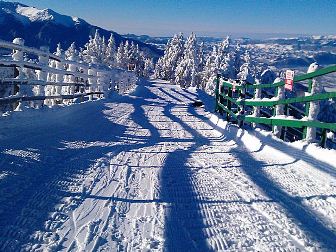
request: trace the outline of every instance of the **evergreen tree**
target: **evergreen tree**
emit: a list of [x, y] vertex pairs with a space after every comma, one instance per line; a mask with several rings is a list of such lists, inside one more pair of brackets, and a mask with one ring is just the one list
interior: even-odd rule
[[115, 66], [116, 62], [116, 45], [114, 37], [112, 33], [111, 34], [106, 48], [105, 57], [105, 63], [110, 66]]
[[215, 87], [214, 81], [216, 77], [216, 76], [220, 71], [220, 59], [218, 55], [218, 53], [217, 46], [213, 46], [212, 52], [208, 55], [204, 69], [202, 75], [202, 86], [204, 90], [210, 94], [214, 93]]
[[144, 65], [143, 76], [148, 78], [149, 77], [152, 75], [154, 68], [153, 59], [148, 58], [146, 59], [145, 60]]
[[161, 68], [159, 74], [156, 70], [156, 76], [166, 80], [171, 80], [172, 82], [175, 78], [175, 70], [180, 61], [183, 55], [184, 47], [184, 41], [183, 34], [182, 33], [178, 34], [175, 34], [174, 36], [168, 43], [161, 61], [160, 60], [160, 65], [157, 67]]
[[188, 38], [186, 42], [183, 56], [176, 68], [175, 73], [175, 83], [183, 87], [188, 87], [190, 86], [195, 87], [199, 87], [200, 83], [200, 79], [197, 77], [200, 75], [199, 60], [198, 55], [199, 57], [198, 51], [199, 49], [197, 43], [196, 35], [193, 32]]
[[77, 49], [76, 48], [75, 42], [73, 42], [70, 46], [65, 52], [65, 56], [67, 60], [71, 60], [74, 61], [78, 59], [79, 55], [79, 53]]
[[154, 73], [154, 78], [163, 78], [163, 74], [162, 76], [163, 70], [163, 57], [159, 58], [155, 66]]
[[255, 80], [254, 76], [253, 76], [251, 68], [252, 68], [251, 63], [251, 59], [249, 54], [246, 50], [243, 57], [244, 63], [241, 65], [239, 73], [237, 74], [237, 78], [242, 81], [244, 81], [248, 83], [253, 84]]
[[241, 66], [244, 64], [243, 55], [243, 51], [240, 45], [241, 44], [237, 44], [235, 48], [234, 54], [233, 58], [234, 58], [233, 62], [234, 62], [233, 66], [234, 70], [234, 75], [232, 77], [233, 79], [237, 79], [237, 75], [240, 71]]
[[125, 65], [124, 50], [124, 44], [122, 41], [119, 46], [117, 51], [116, 58], [117, 66], [123, 68], [126, 64]]
[[107, 63], [107, 53], [106, 55], [107, 47], [105, 37], [101, 37], [99, 34], [98, 30], [96, 30], [95, 35], [93, 38], [90, 35], [89, 40], [84, 46], [84, 48], [81, 53], [81, 56], [84, 62], [90, 63], [105, 64]]

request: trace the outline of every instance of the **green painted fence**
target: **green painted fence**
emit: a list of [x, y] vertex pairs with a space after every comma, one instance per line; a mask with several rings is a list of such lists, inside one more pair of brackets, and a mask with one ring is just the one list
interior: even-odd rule
[[[274, 116], [275, 107], [278, 105], [282, 105], [286, 106], [286, 111], [290, 106], [292, 110], [297, 108], [292, 104], [299, 103], [305, 103], [305, 114], [302, 116], [309, 116], [309, 106], [310, 102], [314, 102], [336, 98], [336, 92], [332, 92], [312, 94], [306, 96], [290, 98], [278, 99], [277, 97], [258, 99], [247, 99], [248, 90], [264, 89], [271, 88], [276, 88], [276, 94], [278, 88], [281, 88], [286, 84], [282, 81], [271, 84], [251, 84], [244, 82], [235, 82], [223, 81], [217, 74], [216, 83], [215, 95], [216, 99], [216, 111], [226, 115], [226, 120], [238, 123], [241, 127], [246, 123], [256, 123], [268, 125], [285, 127], [284, 130], [291, 128], [301, 128], [303, 133], [302, 138], [306, 138], [307, 128], [317, 128], [321, 132], [321, 145], [325, 147], [327, 130], [336, 132], [336, 123], [328, 123], [315, 120], [302, 119], [283, 116], [284, 117]], [[294, 84], [301, 81], [308, 81], [308, 92], [311, 92], [312, 88], [312, 80], [317, 77], [335, 72], [336, 72], [336, 64], [310, 73], [299, 75], [294, 77]], [[257, 108], [268, 108], [268, 110], [273, 110], [273, 116], [255, 116], [248, 113]]]

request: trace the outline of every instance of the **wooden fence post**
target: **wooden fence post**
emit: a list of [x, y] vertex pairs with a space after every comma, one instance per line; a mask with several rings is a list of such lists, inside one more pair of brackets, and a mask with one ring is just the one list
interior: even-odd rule
[[[20, 49], [14, 49], [12, 55], [13, 62], [14, 61], [19, 62], [16, 64], [20, 67], [17, 68], [18, 72], [18, 76], [16, 78], [20, 80], [24, 79], [25, 77], [23, 65], [24, 57], [24, 52]], [[31, 90], [27, 90], [27, 87], [28, 86], [23, 86], [25, 85], [21, 83], [16, 86], [15, 86], [14, 90], [18, 90], [17, 91], [16, 95], [20, 96], [24, 96], [27, 95], [27, 91], [28, 91], [29, 94]], [[24, 108], [28, 106], [28, 102], [24, 102], [20, 100], [18, 104], [15, 106], [14, 104], [15, 109], [13, 110], [17, 111], [20, 111], [24, 109]], [[13, 44], [24, 46], [24, 39], [20, 38], [16, 38], [13, 40]]]
[[[231, 98], [233, 97], [233, 88], [228, 87], [228, 97]], [[227, 100], [227, 108], [230, 112], [232, 108], [232, 104], [231, 100]], [[228, 113], [227, 111], [226, 116], [227, 121], [230, 121], [231, 116], [230, 113]]]
[[[55, 88], [55, 95], [59, 96], [62, 95], [62, 87], [61, 85], [64, 81], [64, 75], [60, 72], [62, 71], [64, 71], [65, 64], [62, 61], [63, 59], [64, 61], [64, 53], [62, 52], [58, 54], [55, 54], [60, 57], [61, 57], [61, 61], [60, 61], [56, 61], [56, 68], [59, 72], [57, 72], [55, 77], [55, 81], [58, 85]], [[63, 103], [62, 97], [60, 100], [60, 103]], [[57, 103], [57, 101], [54, 102]]]
[[[313, 101], [309, 103], [306, 103], [307, 109], [306, 107], [306, 111], [308, 111], [308, 120], [313, 120], [311, 121], [317, 120], [317, 118], [319, 111], [320, 107], [319, 105], [319, 101]], [[305, 138], [308, 143], [311, 143], [316, 141], [316, 128], [311, 127], [307, 127], [305, 130], [306, 134]], [[318, 82], [316, 78], [312, 79], [309, 87], [309, 95], [311, 95], [322, 92], [321, 91], [321, 86]], [[315, 62], [310, 65], [308, 69], [307, 73], [311, 73], [316, 71], [319, 67], [317, 63]]]
[[244, 125], [245, 106], [244, 101], [245, 103], [246, 93], [246, 88], [247, 82], [245, 81], [241, 81], [241, 88], [239, 94], [242, 103], [239, 107], [239, 111], [238, 124], [241, 129]]
[[[48, 78], [48, 74], [45, 70], [44, 67], [45, 69], [48, 65], [49, 61], [49, 57], [45, 54], [46, 55], [40, 54], [42, 55], [38, 55], [39, 65], [40, 66], [42, 70], [38, 70], [37, 73], [37, 77], [39, 81], [43, 82], [47, 82]], [[37, 88], [37, 96], [49, 96], [51, 95], [50, 91], [50, 87], [45, 86], [43, 85], [39, 85]], [[43, 101], [38, 101], [37, 104], [37, 108], [41, 108], [40, 107], [44, 105], [42, 104], [49, 105], [49, 101], [50, 100], [46, 99]], [[47, 53], [50, 50], [45, 47], [42, 46], [40, 49]], [[47, 93], [46, 91], [47, 88]]]
[[[88, 70], [88, 75], [93, 76], [88, 78], [89, 89], [89, 93], [93, 92], [94, 90], [96, 81], [95, 80], [96, 73], [92, 66], [90, 66], [90, 68]], [[89, 96], [89, 100], [91, 101], [93, 100], [93, 96], [91, 93]]]
[[[261, 88], [256, 88], [254, 92], [254, 99], [257, 100], [261, 98], [262, 91]], [[260, 106], [256, 106], [254, 109], [253, 113], [253, 117], [260, 117]], [[255, 129], [257, 127], [257, 123], [252, 123], [252, 125]], [[257, 85], [260, 84], [260, 83], [258, 79], [256, 79], [256, 83]]]
[[[282, 134], [283, 136], [286, 135], [282, 132], [283, 130], [284, 129], [280, 126], [275, 125], [273, 128], [273, 132], [276, 137], [281, 138]], [[285, 98], [285, 91], [284, 86], [281, 86], [277, 88], [277, 100], [281, 100]], [[284, 110], [285, 106], [281, 104], [275, 106], [275, 116], [277, 116], [284, 115]], [[278, 78], [273, 82], [276, 83], [280, 81], [282, 81]]]

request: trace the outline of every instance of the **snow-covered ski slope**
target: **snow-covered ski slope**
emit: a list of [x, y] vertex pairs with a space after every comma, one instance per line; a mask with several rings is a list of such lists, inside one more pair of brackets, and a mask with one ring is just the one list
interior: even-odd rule
[[110, 99], [42, 111], [25, 111], [0, 120], [0, 251], [119, 251], [336, 251], [336, 184], [335, 151], [322, 150], [309, 146], [300, 151], [300, 145], [285, 144], [260, 131], [243, 131], [217, 120], [207, 109], [189, 106], [198, 94], [158, 81], [138, 86], [133, 93], [123, 96], [115, 96]]

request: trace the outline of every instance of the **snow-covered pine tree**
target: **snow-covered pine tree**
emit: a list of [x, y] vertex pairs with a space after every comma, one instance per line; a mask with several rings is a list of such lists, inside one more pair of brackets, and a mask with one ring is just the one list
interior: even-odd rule
[[204, 69], [202, 75], [202, 86], [205, 91], [210, 94], [214, 94], [215, 86], [214, 81], [216, 77], [216, 74], [219, 73], [220, 69], [220, 59], [219, 59], [217, 46], [213, 46], [212, 52], [208, 55]]
[[57, 45], [56, 52], [54, 52], [55, 55], [60, 57], [61, 56], [64, 54], [64, 51], [61, 46], [61, 43], [58, 43]]
[[233, 65], [234, 73], [232, 77], [233, 79], [237, 79], [237, 75], [240, 71], [241, 66], [244, 64], [244, 58], [243, 60], [244, 53], [242, 49], [242, 48], [239, 43], [238, 43], [235, 48], [234, 54], [233, 59], [234, 57], [234, 63]]
[[218, 55], [221, 61], [222, 64], [222, 62], [225, 58], [229, 52], [230, 50], [230, 46], [231, 40], [229, 36], [228, 36], [219, 44], [218, 51]]
[[149, 78], [153, 74], [154, 66], [153, 59], [147, 58], [146, 57], [144, 64], [143, 76]]
[[116, 57], [116, 63], [118, 67], [122, 67], [124, 59], [123, 60], [124, 52], [124, 44], [125, 43], [121, 42], [117, 50]]
[[198, 48], [196, 36], [193, 32], [186, 40], [183, 56], [176, 68], [175, 73], [175, 83], [180, 85], [180, 86], [185, 88], [190, 86], [195, 87], [199, 87], [200, 83], [200, 78], [196, 77], [200, 74], [198, 52]]
[[75, 42], [73, 42], [70, 46], [65, 52], [65, 58], [68, 60], [70, 60], [74, 61], [78, 59], [79, 55], [79, 53], [77, 49], [76, 48]]
[[[199, 77], [202, 78], [202, 72], [205, 66], [206, 62], [206, 60], [204, 50], [204, 43], [202, 42], [199, 46], [198, 50], [197, 54], [198, 53], [199, 64], [198, 65], [199, 73]], [[202, 82], [202, 79], [199, 81]]]
[[161, 59], [160, 57], [155, 65], [154, 74], [154, 78], [163, 78], [163, 57], [161, 57]]
[[255, 79], [252, 72], [251, 61], [250, 55], [249, 55], [248, 51], [245, 51], [245, 52], [242, 58], [244, 63], [243, 63], [240, 68], [240, 72], [237, 75], [237, 79], [241, 80], [239, 81], [244, 81], [248, 83], [253, 84], [255, 81]]
[[113, 33], [111, 33], [110, 38], [109, 37], [108, 43], [106, 47], [104, 63], [109, 66], [115, 66], [116, 62], [116, 45]]
[[81, 53], [81, 56], [84, 61], [88, 63], [92, 63], [105, 64], [107, 60], [106, 59], [107, 55], [106, 52], [107, 48], [105, 40], [105, 37], [101, 37], [99, 34], [98, 30], [96, 30], [95, 35], [93, 38], [90, 35], [89, 40], [84, 46], [84, 48]]
[[171, 40], [168, 43], [161, 61], [160, 62], [160, 71], [162, 71], [158, 74], [162, 79], [169, 80], [173, 81], [175, 78], [175, 70], [181, 59], [183, 55], [184, 47], [184, 40], [183, 35], [184, 34], [180, 33], [179, 34], [175, 34]]

